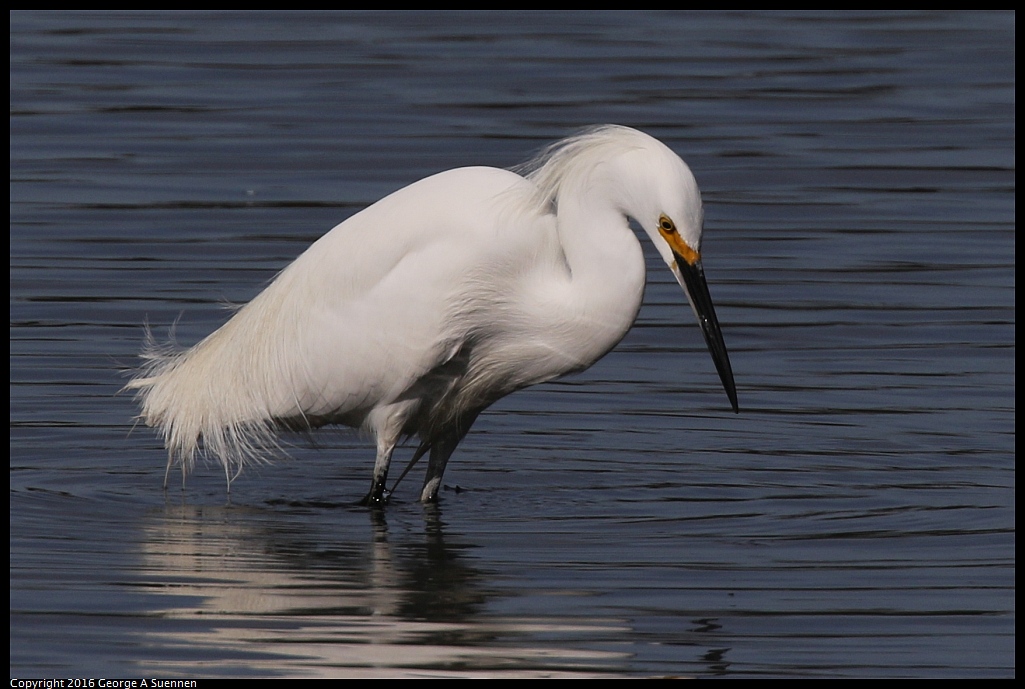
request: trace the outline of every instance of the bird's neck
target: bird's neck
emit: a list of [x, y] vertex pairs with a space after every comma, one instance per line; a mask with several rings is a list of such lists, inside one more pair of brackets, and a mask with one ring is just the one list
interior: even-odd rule
[[644, 288], [644, 262], [642, 250], [625, 214], [614, 203], [610, 197], [595, 192], [578, 202], [559, 206], [558, 219], [558, 230], [567, 260], [573, 271], [575, 279], [596, 280], [603, 284], [611, 284], [635, 290]]
[[571, 302], [580, 319], [590, 324], [595, 338], [613, 340], [607, 344], [610, 349], [623, 337], [634, 322], [642, 300], [645, 281], [645, 267], [642, 249], [625, 216], [605, 198], [561, 208], [558, 217], [559, 236], [570, 272]]

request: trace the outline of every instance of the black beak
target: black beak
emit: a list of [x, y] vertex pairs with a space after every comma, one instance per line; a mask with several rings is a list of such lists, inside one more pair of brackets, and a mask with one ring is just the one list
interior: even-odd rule
[[729, 358], [700, 261], [691, 264], [674, 251], [676, 272], [678, 278], [686, 293], [699, 322], [708, 348], [711, 354], [723, 386], [735, 413], [739, 413], [736, 389]]

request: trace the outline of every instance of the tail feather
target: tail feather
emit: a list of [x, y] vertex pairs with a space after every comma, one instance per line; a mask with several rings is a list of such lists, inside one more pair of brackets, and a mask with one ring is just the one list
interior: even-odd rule
[[[215, 460], [223, 465], [229, 481], [247, 465], [283, 453], [276, 432], [282, 420], [302, 415], [294, 385], [294, 374], [283, 353], [294, 348], [297, 343], [280, 335], [296, 330], [268, 326], [267, 311], [253, 308], [262, 295], [218, 330], [190, 349], [182, 349], [173, 342], [159, 343], [147, 327], [141, 367], [124, 389], [133, 391], [141, 407], [140, 420], [161, 432], [168, 455], [168, 467], [179, 463], [185, 473], [191, 471], [198, 457]], [[275, 341], [267, 333], [275, 333]]]

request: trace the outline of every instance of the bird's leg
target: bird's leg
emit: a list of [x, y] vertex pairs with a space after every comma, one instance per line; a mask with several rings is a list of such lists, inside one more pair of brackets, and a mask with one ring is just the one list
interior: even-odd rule
[[421, 502], [428, 503], [436, 501], [445, 469], [449, 459], [459, 443], [466, 435], [480, 411], [475, 411], [466, 414], [454, 425], [448, 428], [433, 439], [428, 466], [421, 495]]
[[447, 432], [434, 440], [431, 449], [428, 467], [425, 477], [421, 495], [421, 502], [426, 503], [436, 502], [445, 468], [461, 437], [458, 433]]
[[370, 414], [365, 424], [374, 430], [377, 440], [377, 453], [370, 491], [360, 504], [371, 506], [381, 506], [387, 502], [389, 494], [385, 485], [393, 452], [403, 434], [403, 430], [406, 426], [411, 414], [415, 412], [418, 403], [416, 399], [404, 401], [376, 408]]
[[399, 477], [393, 485], [389, 493], [394, 493], [398, 485], [408, 473], [418, 462], [431, 446], [429, 441], [425, 441], [421, 442], [411, 459]]
[[359, 504], [366, 506], [381, 506], [387, 502], [386, 481], [391, 458], [396, 442], [391, 440], [378, 439], [378, 451], [375, 463], [371, 488], [369, 492]]

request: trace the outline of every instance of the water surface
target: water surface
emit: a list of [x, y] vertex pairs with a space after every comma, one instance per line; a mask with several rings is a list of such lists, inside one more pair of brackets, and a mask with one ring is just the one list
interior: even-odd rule
[[[11, 676], [702, 676], [1010, 676], [1014, 675], [1015, 21], [1014, 13], [316, 13], [15, 12], [10, 15]], [[374, 452], [367, 440], [338, 429], [295, 440], [290, 459], [247, 471], [226, 497], [222, 473], [208, 466], [164, 494], [162, 445], [149, 429], [133, 428], [134, 402], [119, 391], [141, 345], [143, 322], [190, 345], [225, 321], [224, 302], [244, 303], [318, 236], [362, 207], [426, 174], [461, 165], [511, 166], [582, 126], [604, 121], [639, 127], [669, 143], [694, 169], [706, 201], [705, 267], [736, 373], [742, 414], [732, 414], [681, 291], [649, 246], [649, 287], [637, 326], [612, 353], [586, 373], [515, 394], [485, 412], [453, 458], [437, 508], [416, 504], [418, 477], [410, 477], [383, 515], [352, 506], [367, 488]]]

